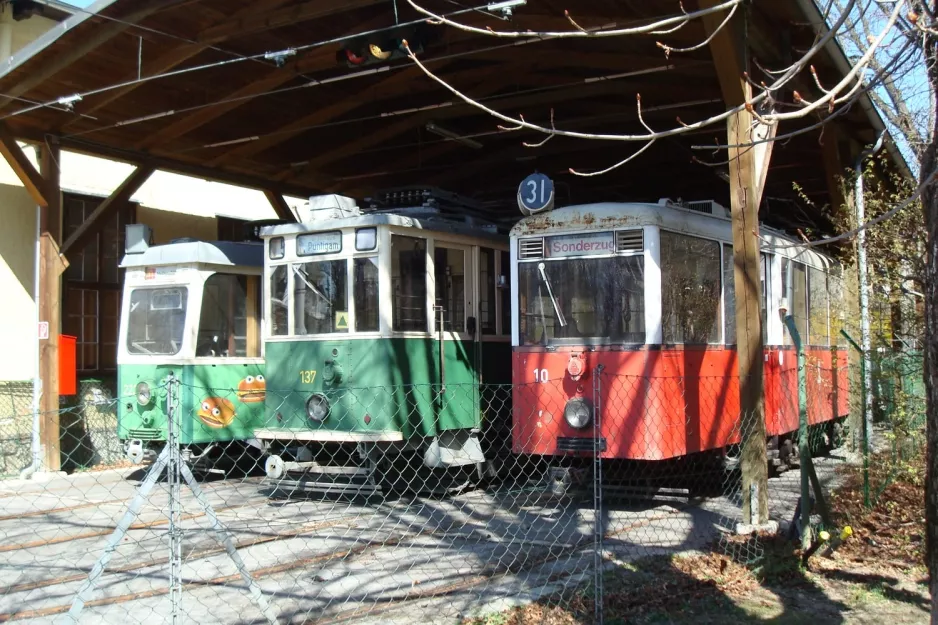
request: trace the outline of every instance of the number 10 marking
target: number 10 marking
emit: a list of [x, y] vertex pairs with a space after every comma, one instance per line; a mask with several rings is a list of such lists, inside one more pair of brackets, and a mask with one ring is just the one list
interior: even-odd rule
[[534, 379], [535, 383], [546, 383], [548, 380], [548, 373], [547, 369], [534, 369]]

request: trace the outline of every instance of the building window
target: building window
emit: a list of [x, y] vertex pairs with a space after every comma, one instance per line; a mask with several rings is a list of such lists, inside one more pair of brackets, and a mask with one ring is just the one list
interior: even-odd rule
[[[119, 266], [124, 247], [124, 233], [126, 225], [133, 222], [134, 205], [128, 204], [106, 218], [98, 233], [91, 237], [82, 250], [68, 253], [69, 266], [63, 276], [63, 311], [62, 330], [64, 334], [76, 336], [76, 367], [84, 375], [116, 371], [116, 360], [122, 278]], [[103, 200], [98, 198], [65, 194], [63, 202], [64, 237], [68, 237], [79, 228]]]
[[246, 226], [248, 221], [229, 217], [216, 216], [217, 226], [217, 241], [224, 241], [241, 242], [246, 240], [247, 229]]

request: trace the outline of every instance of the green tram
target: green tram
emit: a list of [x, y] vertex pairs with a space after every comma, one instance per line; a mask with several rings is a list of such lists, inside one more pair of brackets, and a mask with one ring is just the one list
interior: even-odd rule
[[[166, 380], [171, 372], [180, 382], [180, 439], [185, 457], [198, 469], [211, 471], [219, 457], [245, 453], [244, 444], [259, 451], [260, 445], [253, 437], [254, 429], [264, 421], [265, 380], [261, 336], [261, 277], [263, 270], [263, 244], [259, 242], [207, 242], [180, 238], [166, 245], [149, 246], [149, 229], [141, 225], [130, 225], [127, 232], [127, 246], [120, 266], [126, 270], [119, 331], [118, 364], [118, 386], [121, 403], [118, 409], [118, 435], [130, 460], [138, 464], [148, 452], [155, 452], [166, 442], [168, 414]], [[238, 449], [230, 449], [232, 442], [239, 442]]]
[[327, 195], [325, 203], [311, 197], [311, 208], [303, 223], [262, 228], [261, 236], [265, 241], [265, 345], [267, 385], [267, 424], [254, 433], [268, 454], [265, 471], [278, 490], [389, 492], [438, 490], [465, 486], [481, 476], [491, 453], [480, 435], [485, 420], [504, 420], [505, 438], [510, 438], [510, 406], [495, 415], [482, 395], [482, 385], [510, 382], [509, 258], [507, 237], [467, 217], [446, 215], [433, 205], [362, 212], [347, 198]]

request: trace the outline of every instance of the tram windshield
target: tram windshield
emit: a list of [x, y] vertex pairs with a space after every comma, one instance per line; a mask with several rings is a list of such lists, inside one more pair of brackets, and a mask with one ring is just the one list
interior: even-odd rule
[[128, 352], [132, 354], [155, 355], [175, 355], [181, 350], [185, 326], [188, 288], [175, 286], [164, 288], [138, 288], [131, 291], [128, 317], [127, 344]]
[[644, 267], [642, 255], [595, 258], [570, 258], [519, 264], [518, 276], [519, 284], [520, 336], [523, 345], [537, 345], [587, 343], [645, 343], [644, 314]]

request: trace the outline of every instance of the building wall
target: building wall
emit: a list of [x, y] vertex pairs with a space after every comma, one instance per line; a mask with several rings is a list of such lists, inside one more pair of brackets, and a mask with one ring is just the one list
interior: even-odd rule
[[191, 237], [203, 240], [215, 240], [217, 236], [217, 221], [214, 217], [186, 214], [143, 206], [138, 206], [136, 210], [136, 223], [148, 225], [152, 230], [154, 244], [165, 244], [176, 238]]
[[4, 355], [0, 357], [0, 381], [14, 381], [31, 380], [35, 374], [37, 334], [37, 312], [34, 297], [36, 234], [36, 205], [23, 187], [0, 184], [0, 213], [3, 217], [0, 229], [0, 291], [3, 295], [3, 307], [0, 313], [0, 344]]

